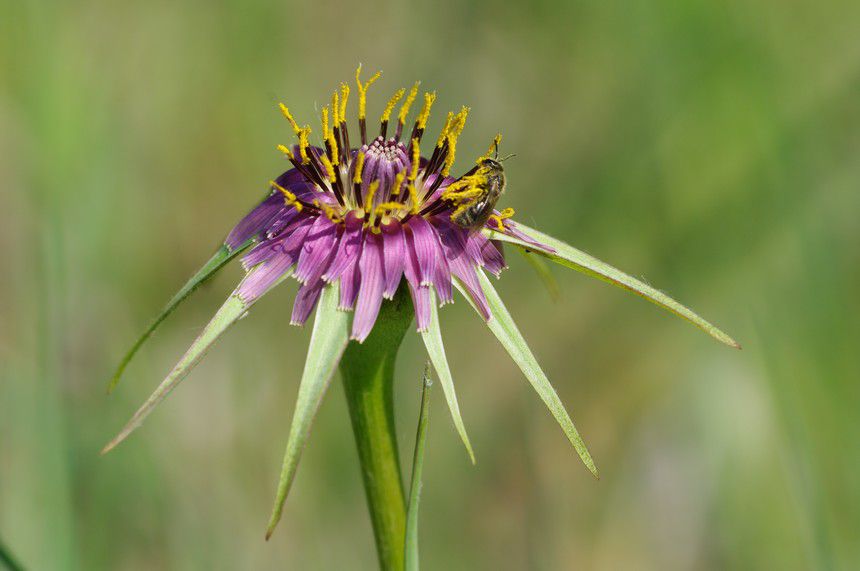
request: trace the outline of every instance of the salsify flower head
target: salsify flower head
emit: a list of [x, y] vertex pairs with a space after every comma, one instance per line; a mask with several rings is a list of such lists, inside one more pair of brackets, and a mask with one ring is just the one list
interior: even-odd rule
[[246, 276], [163, 382], [104, 451], [124, 440], [196, 364], [218, 337], [260, 298], [290, 275], [300, 283], [289, 322], [302, 326], [317, 306], [317, 314], [285, 459], [274, 526], [317, 406], [348, 342], [363, 342], [374, 329], [384, 299], [391, 299], [404, 283], [411, 298], [416, 322], [442, 386], [456, 428], [474, 462], [474, 457], [460, 414], [442, 342], [437, 307], [452, 302], [457, 288], [482, 318], [532, 384], [590, 470], [597, 476], [597, 469], [570, 418], [486, 275], [499, 276], [505, 267], [502, 242], [632, 291], [684, 318], [730, 346], [739, 347], [729, 336], [663, 293], [565, 243], [512, 220], [513, 209], [495, 209], [505, 189], [505, 174], [498, 153], [501, 136], [495, 136], [487, 152], [457, 176], [453, 175], [458, 140], [465, 127], [470, 108], [449, 112], [439, 135], [429, 142], [425, 131], [436, 96], [432, 91], [419, 95], [419, 85], [397, 90], [384, 107], [378, 130], [369, 131], [366, 113], [368, 88], [380, 77], [379, 73], [362, 82], [360, 65], [356, 72], [357, 130], [350, 131], [347, 118], [351, 89], [344, 82], [321, 111], [318, 144], [312, 144], [313, 128], [299, 123], [286, 105], [279, 106], [295, 137], [293, 144], [277, 146], [292, 167], [271, 182], [266, 197], [233, 228], [217, 252], [181, 289], [123, 359], [110, 385], [114, 387], [130, 359], [166, 316], [200, 284], [241, 253]]
[[[344, 85], [321, 111], [322, 147], [310, 144], [311, 127], [302, 127], [283, 103], [280, 108], [298, 139], [294, 145], [278, 147], [294, 167], [271, 183], [271, 194], [230, 233], [225, 244], [234, 251], [251, 239], [255, 245], [241, 260], [249, 274], [235, 293], [249, 306], [289, 272], [301, 285], [292, 310], [291, 324], [304, 325], [326, 285], [339, 282], [339, 310], [354, 311], [350, 338], [361, 343], [371, 332], [384, 298], [391, 298], [404, 279], [413, 301], [418, 331], [426, 331], [430, 320], [431, 288], [442, 305], [453, 301], [453, 280], [459, 280], [485, 320], [491, 316], [476, 274], [482, 269], [498, 276], [506, 265], [501, 248], [480, 231], [483, 226], [510, 233], [511, 210], [495, 211], [494, 205], [504, 187], [496, 178], [502, 170], [497, 155], [499, 136], [488, 151], [461, 177], [451, 176], [458, 139], [465, 126], [469, 108], [449, 114], [439, 137], [429, 146], [423, 136], [436, 94], [424, 92], [423, 103], [413, 123], [407, 127], [407, 118], [419, 92], [417, 83], [407, 92], [401, 88], [389, 100], [382, 115], [378, 133], [368, 134], [365, 113], [365, 95], [378, 74], [363, 84], [356, 73], [359, 103], [358, 133], [351, 134], [356, 145], [351, 147], [346, 111], [350, 90]], [[400, 107], [392, 125], [392, 114], [399, 103]], [[422, 157], [422, 146], [431, 150]]]

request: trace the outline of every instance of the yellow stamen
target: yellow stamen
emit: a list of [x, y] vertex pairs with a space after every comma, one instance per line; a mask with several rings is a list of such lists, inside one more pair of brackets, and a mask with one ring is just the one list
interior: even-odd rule
[[448, 175], [456, 157], [456, 144], [459, 136], [465, 127], [466, 119], [470, 110], [468, 107], [462, 107], [460, 112], [454, 118], [450, 127], [447, 131], [446, 136], [448, 143], [448, 152], [441, 173], [444, 177]]
[[332, 163], [326, 154], [320, 154], [320, 160], [326, 172], [328, 179], [331, 183], [335, 183], [335, 171]]
[[377, 191], [380, 185], [380, 180], [374, 180], [370, 185], [368, 190], [367, 199], [366, 203], [364, 207], [366, 213], [371, 213], [372, 211], [374, 198]]
[[309, 135], [311, 134], [311, 130], [310, 126], [306, 126], [298, 131], [299, 141], [301, 160], [302, 164], [308, 164], [310, 160], [308, 153], [309, 143]]
[[362, 173], [365, 160], [365, 152], [358, 151], [356, 158], [356, 164], [353, 179], [353, 184], [360, 184], [362, 181]]
[[291, 160], [295, 160], [295, 158], [293, 152], [286, 146], [282, 144], [281, 144], [277, 146], [277, 150], [284, 154], [285, 155]]
[[360, 76], [362, 65], [359, 63], [355, 76], [357, 87], [359, 91], [359, 107], [358, 116], [360, 120], [366, 118], [366, 96], [368, 88], [382, 75], [379, 71], [370, 78], [366, 83], [362, 84]]
[[400, 189], [406, 175], [406, 170], [402, 170], [396, 175], [392, 189], [391, 193], [393, 197], [399, 195]]
[[416, 98], [420, 82], [416, 82], [410, 90], [399, 112], [398, 118], [400, 126], [401, 125], [405, 124], [407, 116], [408, 116], [411, 106]]
[[385, 202], [378, 205], [376, 209], [378, 213], [384, 214], [392, 211], [404, 209], [405, 205], [399, 202]]
[[334, 223], [339, 223], [342, 219], [336, 211], [329, 205], [320, 201], [321, 200], [316, 199], [313, 202], [314, 206], [320, 209], [328, 219]]
[[387, 123], [393, 110], [395, 106], [403, 96], [405, 93], [405, 89], [400, 87], [395, 93], [389, 100], [382, 114], [380, 122], [383, 123]]
[[340, 112], [339, 95], [337, 91], [335, 91], [332, 96], [331, 106], [332, 108], [332, 123], [333, 127], [337, 127], [341, 123], [339, 113]]
[[283, 194], [285, 199], [285, 203], [293, 206], [300, 213], [303, 207], [303, 206], [297, 199], [296, 195], [285, 188], [281, 186], [274, 181], [270, 181], [270, 185], [272, 186]]
[[329, 127], [329, 110], [327, 106], [324, 106], [321, 112], [321, 120], [324, 139], [328, 137]]
[[420, 149], [419, 142], [417, 138], [412, 138], [412, 161], [411, 170], [409, 176], [409, 181], [413, 183], [416, 179], [420, 163]]
[[499, 146], [501, 142], [502, 138], [502, 134], [497, 134], [495, 137], [493, 142], [486, 153], [477, 159], [477, 164], [479, 164], [485, 160], [489, 159], [497, 154]]
[[346, 122], [346, 113], [347, 103], [350, 93], [350, 89], [348, 83], [341, 83], [341, 94], [340, 101], [339, 118], [341, 123]]
[[498, 215], [492, 214], [488, 219], [495, 221], [499, 231], [502, 232], [506, 229], [503, 223], [503, 220], [510, 218], [514, 216], [515, 212], [513, 208], [504, 208]]
[[428, 120], [430, 115], [431, 108], [436, 98], [436, 92], [424, 92], [424, 104], [419, 114], [416, 122], [418, 129], [425, 129]]
[[453, 112], [449, 112], [444, 126], [443, 127], [437, 140], [436, 147], [441, 148], [445, 140], [446, 140], [448, 131], [451, 127], [452, 122], [455, 116], [454, 116]]
[[279, 103], [279, 107], [283, 115], [287, 119], [296, 135], [299, 135], [301, 129], [295, 120], [293, 116], [287, 107], [283, 103]]
[[420, 212], [418, 196], [414, 184], [409, 184], [408, 188], [410, 199], [412, 203], [412, 207], [409, 212], [414, 215]]
[[[335, 112], [334, 111], [337, 107], [337, 103], [336, 99], [333, 99], [333, 120], [331, 128], [329, 124], [329, 110], [327, 106], [322, 108], [322, 117], [323, 135], [325, 140], [330, 147], [332, 156], [331, 158], [333, 165], [337, 166], [339, 163], [339, 156], [337, 140], [335, 139], [333, 129], [332, 127], [338, 124]], [[335, 98], [337, 95], [335, 92]]]

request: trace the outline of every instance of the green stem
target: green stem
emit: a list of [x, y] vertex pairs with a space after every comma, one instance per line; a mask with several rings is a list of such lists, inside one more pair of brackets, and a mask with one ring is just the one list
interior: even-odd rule
[[386, 571], [403, 569], [406, 514], [403, 483], [401, 475], [393, 411], [393, 387], [395, 358], [402, 340], [412, 321], [413, 311], [406, 288], [401, 286], [393, 300], [384, 302], [373, 330], [363, 344], [350, 343], [341, 359], [340, 368], [360, 461], [362, 473], [381, 569]]

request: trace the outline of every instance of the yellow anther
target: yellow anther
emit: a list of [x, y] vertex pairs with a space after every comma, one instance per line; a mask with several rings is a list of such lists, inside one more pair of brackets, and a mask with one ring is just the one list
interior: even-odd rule
[[424, 92], [424, 104], [418, 116], [416, 123], [419, 129], [424, 129], [429, 118], [432, 106], [436, 98], [436, 92]]
[[286, 146], [282, 144], [281, 144], [277, 146], [277, 150], [284, 154], [285, 155], [291, 160], [295, 160], [295, 158], [293, 152]]
[[313, 205], [320, 209], [327, 218], [334, 223], [339, 223], [342, 219], [332, 206], [322, 202], [317, 199], [313, 199]]
[[409, 181], [413, 182], [416, 180], [420, 163], [420, 149], [419, 142], [417, 138], [412, 138], [412, 161], [411, 170], [409, 176]]
[[377, 206], [376, 210], [378, 214], [384, 214], [392, 211], [404, 209], [405, 205], [399, 202], [385, 202]]
[[418, 214], [420, 211], [418, 198], [416, 189], [414, 184], [409, 184], [408, 189], [411, 203], [412, 201], [412, 206], [410, 210], [410, 214]]
[[332, 163], [326, 154], [321, 154], [319, 158], [326, 172], [327, 177], [330, 182], [333, 183], [335, 182], [335, 171]]
[[367, 199], [365, 204], [364, 209], [366, 213], [371, 213], [373, 208], [373, 202], [377, 191], [380, 185], [380, 180], [374, 180], [370, 185], [368, 190]]
[[506, 229], [503, 223], [503, 220], [510, 218], [515, 214], [514, 208], [506, 208], [497, 215], [495, 214], [490, 215], [489, 219], [495, 222], [499, 231], [502, 232]]
[[406, 170], [401, 170], [396, 176], [392, 187], [392, 191], [391, 193], [393, 197], [399, 195], [400, 189], [405, 178], [406, 174]]
[[380, 120], [381, 123], [387, 123], [389, 120], [394, 107], [405, 94], [405, 89], [400, 87], [395, 93], [389, 100], [387, 103]]
[[321, 112], [321, 121], [324, 139], [328, 137], [329, 129], [329, 110], [327, 106], [324, 106]]
[[332, 123], [333, 127], [338, 127], [341, 121], [339, 113], [340, 113], [339, 95], [337, 91], [334, 91], [332, 97], [331, 105], [332, 109]]
[[486, 153], [477, 159], [477, 164], [479, 164], [483, 161], [497, 155], [499, 146], [501, 142], [502, 138], [502, 134], [497, 134], [495, 137], [493, 142]]
[[297, 123], [287, 107], [283, 103], [279, 103], [279, 107], [283, 115], [287, 119], [296, 135], [300, 134], [301, 129]]
[[270, 181], [270, 185], [282, 193], [285, 199], [285, 203], [292, 206], [299, 212], [301, 212], [303, 206], [297, 199], [296, 195], [285, 188], [281, 186], [274, 181]]
[[443, 127], [437, 140], [436, 147], [442, 147], [443, 144], [447, 137], [448, 132], [455, 117], [453, 112], [448, 112], [447, 118], [444, 126]]
[[308, 154], [309, 142], [309, 136], [311, 132], [310, 126], [306, 126], [298, 131], [301, 160], [302, 164], [307, 164], [310, 162], [310, 158]]
[[465, 127], [466, 119], [470, 110], [468, 107], [462, 107], [460, 112], [454, 118], [449, 128], [446, 133], [448, 144], [448, 152], [441, 173], [444, 177], [448, 175], [456, 157], [456, 144], [459, 136]]
[[405, 124], [407, 116], [408, 116], [411, 106], [416, 98], [420, 82], [416, 82], [410, 90], [399, 112], [398, 119], [401, 125]]
[[347, 103], [350, 93], [350, 86], [346, 83], [341, 83], [341, 94], [340, 101], [339, 118], [341, 123], [346, 122], [346, 113]]
[[379, 71], [363, 84], [360, 79], [360, 75], [362, 66], [359, 63], [355, 76], [357, 87], [359, 91], [359, 108], [358, 115], [359, 119], [365, 119], [366, 115], [366, 96], [368, 88], [382, 75]]
[[353, 179], [353, 184], [360, 184], [362, 181], [362, 176], [363, 168], [365, 160], [365, 153], [360, 151], [357, 153], [356, 160], [355, 169]]
[[[325, 140], [331, 149], [333, 165], [337, 166], [339, 163], [339, 154], [337, 141], [334, 136], [333, 128], [330, 128], [329, 119], [329, 110], [327, 106], [322, 108], [322, 119], [323, 135]], [[336, 117], [334, 116], [332, 126], [337, 125]], [[333, 110], [337, 107], [335, 99], [333, 102]]]

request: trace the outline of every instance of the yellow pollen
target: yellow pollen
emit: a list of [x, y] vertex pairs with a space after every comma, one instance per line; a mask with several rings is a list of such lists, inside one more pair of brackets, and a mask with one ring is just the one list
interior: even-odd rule
[[324, 202], [323, 204], [320, 200], [316, 199], [313, 201], [313, 205], [320, 209], [328, 219], [334, 223], [338, 223], [342, 220], [334, 208]]
[[449, 149], [441, 173], [444, 177], [448, 175], [456, 157], [456, 144], [459, 136], [465, 127], [466, 119], [470, 110], [468, 107], [462, 107], [460, 112], [453, 119], [451, 125], [446, 134]]
[[[327, 106], [322, 108], [322, 119], [323, 135], [325, 140], [331, 148], [331, 161], [336, 167], [339, 163], [339, 154], [337, 141], [334, 136], [333, 128], [330, 128], [329, 119], [329, 110]], [[333, 117], [333, 121], [332, 125], [338, 125], [336, 118]], [[333, 101], [333, 109], [336, 109], [336, 101]]]
[[401, 186], [406, 175], [406, 170], [401, 170], [396, 176], [392, 187], [392, 191], [391, 193], [393, 197], [399, 195]]
[[416, 98], [420, 82], [416, 82], [410, 90], [399, 112], [398, 119], [401, 125], [405, 124], [407, 116], [408, 116], [411, 106]]
[[321, 115], [321, 120], [323, 135], [326, 139], [328, 137], [329, 129], [329, 110], [327, 106], [322, 108]]
[[419, 142], [417, 138], [412, 138], [412, 161], [411, 170], [409, 176], [409, 181], [413, 183], [416, 179], [420, 163], [420, 149]]
[[287, 107], [283, 103], [279, 103], [279, 107], [283, 115], [287, 119], [296, 135], [300, 134], [301, 129], [297, 123]]
[[339, 114], [340, 123], [344, 123], [346, 120], [346, 113], [347, 103], [350, 93], [350, 86], [346, 83], [341, 83], [341, 92]]
[[356, 158], [356, 164], [353, 179], [353, 184], [360, 184], [362, 180], [362, 173], [365, 160], [365, 152], [358, 151]]
[[380, 180], [374, 180], [370, 185], [368, 190], [367, 199], [366, 203], [364, 208], [366, 213], [371, 213], [373, 208], [373, 202], [377, 191], [380, 185]]
[[394, 108], [399, 101], [405, 94], [405, 89], [400, 87], [395, 93], [389, 100], [385, 108], [381, 117], [381, 123], [387, 123]]
[[436, 92], [424, 92], [424, 104], [420, 112], [416, 121], [416, 125], [420, 130], [425, 128], [430, 115], [431, 108], [436, 98]]
[[277, 150], [284, 154], [285, 155], [291, 160], [295, 160], [295, 158], [291, 150], [286, 146], [282, 144], [281, 144], [277, 146]]
[[452, 121], [454, 120], [454, 116], [453, 112], [449, 112], [444, 126], [443, 127], [437, 140], [436, 147], [441, 148], [443, 144], [447, 137], [448, 132], [451, 127]]
[[340, 122], [340, 118], [339, 113], [340, 111], [339, 96], [337, 91], [335, 91], [332, 96], [331, 106], [332, 110], [332, 123], [333, 127], [339, 126]]
[[326, 154], [321, 154], [320, 159], [326, 172], [328, 179], [331, 183], [335, 183], [335, 173], [334, 168], [331, 162]]
[[376, 210], [378, 214], [384, 214], [392, 211], [404, 209], [405, 205], [399, 202], [385, 202], [377, 206]]
[[296, 195], [285, 188], [281, 186], [274, 181], [270, 181], [270, 185], [282, 193], [285, 199], [285, 203], [293, 206], [300, 213], [304, 205], [297, 201]]
[[411, 208], [410, 213], [414, 214], [418, 214], [420, 210], [419, 206], [419, 202], [416, 190], [414, 184], [409, 184], [408, 188], [410, 199], [412, 203], [412, 207]]
[[515, 212], [513, 208], [506, 208], [497, 215], [493, 213], [488, 219], [495, 221], [498, 229], [502, 233], [505, 229], [503, 220], [510, 218], [514, 216]]
[[366, 83], [362, 84], [360, 76], [362, 66], [359, 63], [355, 76], [357, 86], [359, 93], [359, 107], [358, 116], [360, 120], [365, 119], [366, 115], [366, 96], [368, 88], [381, 76], [381, 72], [376, 72]]
[[477, 159], [477, 164], [479, 164], [485, 160], [490, 158], [496, 155], [500, 144], [502, 139], [502, 135], [498, 133], [495, 137], [493, 142], [486, 153]]
[[309, 136], [311, 132], [310, 126], [306, 126], [298, 131], [301, 160], [302, 164], [308, 164], [310, 161], [310, 159], [307, 151], [309, 147]]

